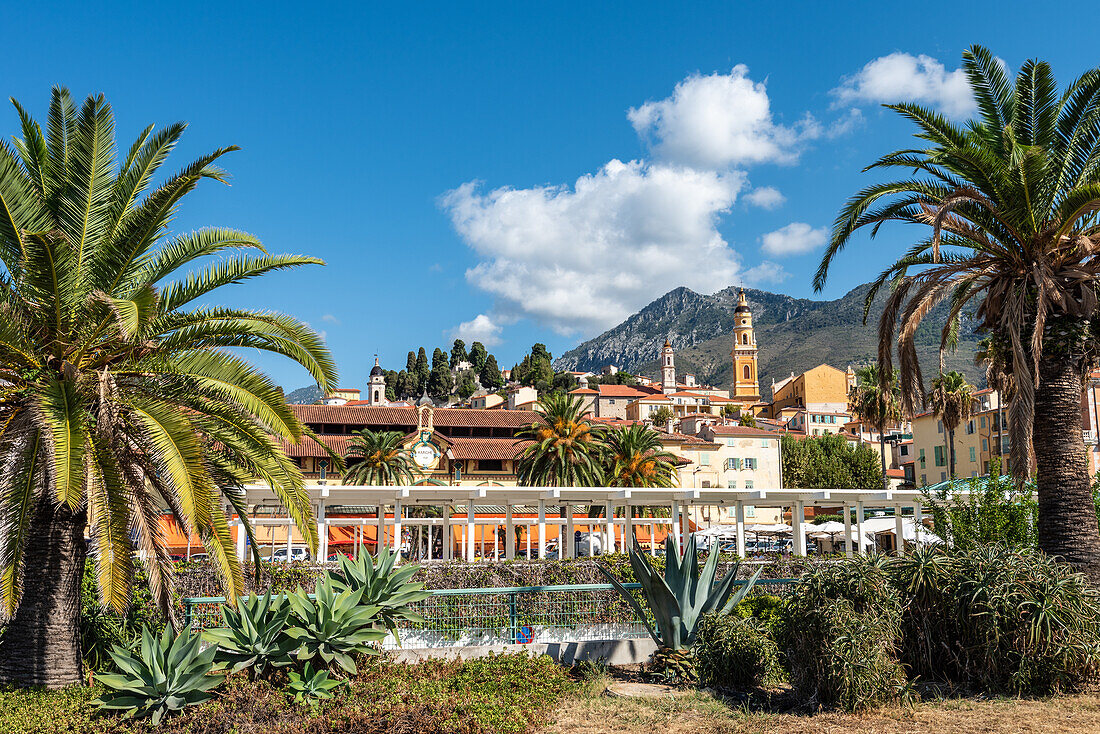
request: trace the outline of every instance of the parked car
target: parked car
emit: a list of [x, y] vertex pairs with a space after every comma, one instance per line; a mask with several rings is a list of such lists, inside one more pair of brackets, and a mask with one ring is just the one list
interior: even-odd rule
[[[288, 559], [291, 561], [305, 561], [310, 559], [310, 555], [307, 548], [293, 548]], [[281, 548], [274, 551], [271, 560], [274, 562], [287, 562], [288, 558], [288, 553], [286, 548]]]
[[340, 552], [335, 552], [328, 555], [326, 560], [329, 562], [335, 562], [339, 561], [340, 557], [354, 558], [350, 552], [338, 551]]

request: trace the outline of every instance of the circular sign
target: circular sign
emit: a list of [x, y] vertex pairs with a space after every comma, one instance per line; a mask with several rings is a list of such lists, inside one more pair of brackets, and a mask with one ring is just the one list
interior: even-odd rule
[[521, 627], [517, 634], [517, 644], [530, 644], [533, 640], [534, 635], [531, 626], [526, 626]]
[[413, 459], [416, 464], [423, 468], [427, 468], [431, 466], [435, 463], [437, 456], [435, 448], [429, 444], [419, 444], [413, 448]]

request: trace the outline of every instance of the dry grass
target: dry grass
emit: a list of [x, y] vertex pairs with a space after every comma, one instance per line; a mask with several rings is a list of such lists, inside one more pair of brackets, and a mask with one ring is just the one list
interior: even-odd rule
[[602, 694], [610, 679], [603, 675], [595, 675], [585, 683], [580, 693], [565, 701], [555, 713], [552, 724], [544, 729], [545, 734], [685, 734], [703, 731], [721, 734], [800, 732], [859, 734], [944, 734], [1100, 732], [1100, 692], [1046, 699], [950, 699], [922, 702], [909, 707], [886, 708], [860, 715], [825, 713], [813, 715], [760, 712], [711, 694], [693, 690], [683, 692], [662, 700], [615, 699]]

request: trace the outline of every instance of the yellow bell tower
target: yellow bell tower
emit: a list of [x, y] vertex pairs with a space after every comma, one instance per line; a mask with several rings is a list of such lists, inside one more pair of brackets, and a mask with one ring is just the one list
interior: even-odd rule
[[742, 288], [739, 294], [738, 305], [735, 309], [734, 344], [730, 354], [733, 362], [734, 376], [734, 390], [731, 397], [747, 404], [758, 402], [760, 398], [757, 367], [757, 347], [752, 320], [752, 313]]

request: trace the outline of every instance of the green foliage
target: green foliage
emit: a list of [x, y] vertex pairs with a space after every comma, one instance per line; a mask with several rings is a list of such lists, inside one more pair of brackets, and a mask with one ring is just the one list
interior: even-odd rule
[[399, 556], [384, 547], [375, 560], [367, 553], [360, 554], [357, 560], [340, 555], [340, 572], [332, 576], [332, 586], [337, 592], [348, 590], [360, 593], [360, 604], [377, 608], [377, 619], [398, 640], [397, 625], [401, 622], [423, 622], [424, 618], [411, 610], [410, 605], [430, 597], [432, 592], [424, 590], [424, 584], [409, 581], [421, 568], [416, 564], [404, 564], [395, 570], [394, 564]]
[[[925, 498], [924, 507], [933, 519], [935, 532], [952, 548], [975, 549], [997, 543], [1014, 548], [1037, 548], [1038, 505], [1033, 496], [1033, 486], [1028, 482], [1021, 488], [1009, 477], [1000, 474], [1000, 458], [993, 458], [989, 476], [953, 482], [951, 489], [946, 488], [933, 492], [925, 488], [922, 492]], [[954, 487], [965, 487], [970, 493], [966, 496], [953, 494]]]
[[710, 554], [701, 570], [699, 566], [694, 533], [688, 535], [682, 560], [668, 537], [665, 541], [665, 565], [663, 575], [658, 575], [639, 545], [635, 537], [630, 562], [635, 577], [642, 586], [645, 599], [657, 627], [656, 631], [637, 599], [625, 589], [616, 577], [601, 565], [601, 571], [635, 610], [658, 645], [675, 650], [691, 646], [695, 639], [699, 619], [710, 611], [725, 615], [746, 596], [760, 575], [760, 569], [734, 593], [737, 566], [716, 584], [718, 554]]
[[456, 392], [463, 400], [469, 399], [477, 389], [477, 385], [475, 375], [471, 370], [466, 370], [459, 374]]
[[757, 424], [755, 416], [750, 413], [745, 413], [740, 416], [738, 423], [740, 426], [751, 427], [755, 428]]
[[469, 360], [475, 373], [480, 373], [486, 362], [489, 356], [485, 346], [479, 341], [475, 341], [471, 346], [469, 353]]
[[536, 343], [529, 354], [514, 368], [511, 377], [512, 381], [517, 381], [526, 386], [532, 386], [538, 388], [540, 392], [548, 392], [553, 383], [555, 375], [552, 365], [552, 359], [544, 344]]
[[123, 615], [100, 603], [94, 569], [94, 563], [89, 559], [85, 565], [81, 589], [81, 619], [80, 623], [81, 647], [84, 665], [91, 670], [107, 672], [116, 670], [110, 655], [111, 648], [116, 646], [133, 651], [140, 640], [142, 628], [148, 626], [158, 635], [164, 627], [163, 617], [158, 613], [143, 571], [136, 568], [131, 602]]
[[907, 692], [907, 681], [897, 655], [902, 611], [901, 601], [878, 557], [868, 560], [819, 566], [804, 574], [787, 607], [789, 639], [788, 660], [794, 687], [804, 701], [818, 705], [857, 711], [904, 698]]
[[331, 578], [326, 578], [316, 586], [315, 599], [310, 599], [308, 593], [301, 589], [287, 596], [287, 600], [293, 612], [292, 625], [286, 633], [300, 644], [296, 655], [299, 660], [313, 662], [318, 668], [331, 669], [334, 663], [348, 673], [355, 673], [357, 669], [354, 656], [378, 653], [371, 643], [380, 642], [386, 634], [375, 627], [380, 607], [360, 604], [365, 589], [354, 590], [346, 589], [337, 593]]
[[881, 489], [883, 481], [880, 458], [872, 448], [863, 444], [853, 444], [841, 436], [833, 434], [797, 438], [787, 435], [782, 436], [782, 460], [783, 480], [786, 487], [810, 489], [830, 488]]
[[696, 642], [693, 649], [700, 684], [721, 689], [741, 689], [772, 686], [781, 682], [784, 678], [778, 646], [765, 627], [754, 619], [747, 619], [732, 615], [712, 614], [704, 615], [699, 624]]
[[669, 421], [674, 420], [674, 414], [671, 408], [666, 405], [662, 405], [650, 414], [649, 421], [655, 429], [661, 430], [665, 430]]
[[150, 718], [155, 727], [165, 716], [178, 713], [186, 707], [195, 705], [211, 698], [210, 691], [222, 682], [224, 676], [211, 673], [216, 648], [212, 647], [202, 650], [200, 636], [192, 634], [189, 625], [176, 636], [167, 628], [158, 639], [147, 627], [143, 629], [138, 657], [132, 657], [128, 651], [118, 646], [110, 653], [121, 673], [97, 675], [97, 679], [106, 689], [100, 697], [92, 702], [104, 710], [123, 711], [123, 718]]
[[479, 373], [479, 383], [487, 390], [498, 390], [504, 386], [504, 380], [497, 363], [495, 356], [490, 354], [487, 357]]
[[944, 680], [994, 693], [1043, 695], [1079, 689], [1096, 679], [1100, 670], [1100, 593], [1070, 568], [1035, 550], [994, 545], [963, 550], [922, 549], [891, 560], [886, 568], [905, 603], [902, 633], [902, 661], [916, 674], [929, 679]]
[[466, 350], [465, 342], [460, 339], [454, 339], [450, 353], [450, 365], [455, 366], [462, 362], [469, 361], [469, 357]]
[[293, 695], [294, 702], [300, 704], [308, 703], [313, 704], [320, 699], [329, 699], [333, 697], [335, 689], [347, 683], [343, 680], [330, 678], [328, 670], [315, 670], [311, 664], [307, 662], [300, 673], [296, 671], [289, 671], [288, 676], [287, 691]]
[[616, 427], [603, 434], [604, 480], [607, 486], [649, 488], [671, 488], [675, 483], [675, 456], [662, 448], [659, 433], [642, 423], [635, 423], [625, 426]]
[[431, 370], [424, 347], [420, 347], [415, 360], [414, 369], [416, 379], [415, 390], [415, 394], [419, 395], [427, 389]]
[[744, 619], [752, 619], [759, 623], [767, 632], [771, 639], [775, 641], [781, 650], [785, 648], [789, 639], [788, 632], [788, 626], [787, 601], [777, 596], [768, 594], [758, 594], [745, 597], [735, 608], [731, 614]]
[[235, 606], [222, 605], [223, 628], [206, 630], [203, 634], [204, 638], [218, 648], [215, 660], [228, 667], [231, 673], [247, 669], [252, 677], [262, 677], [270, 673], [272, 669], [291, 664], [293, 654], [300, 644], [286, 634], [286, 628], [290, 613], [290, 606], [281, 595], [273, 599], [270, 590], [262, 596], [239, 597]]
[[285, 688], [235, 675], [226, 680], [216, 697], [154, 727], [147, 720], [133, 721], [95, 715], [95, 709], [87, 704], [102, 689], [77, 686], [55, 691], [36, 689], [0, 690], [0, 731], [12, 734], [221, 734], [261, 730], [267, 734], [320, 734], [333, 731], [378, 734], [397, 732], [424, 732], [476, 734], [523, 734], [541, 727], [562, 698], [576, 689], [564, 668], [545, 656], [517, 655], [496, 655], [466, 661], [434, 659], [413, 665], [388, 662], [373, 657], [334, 697], [317, 706], [295, 704]]
[[453, 389], [453, 376], [446, 359], [441, 350], [437, 350], [442, 357], [432, 368], [429, 376], [428, 385], [428, 395], [439, 401], [444, 401], [448, 399]]

